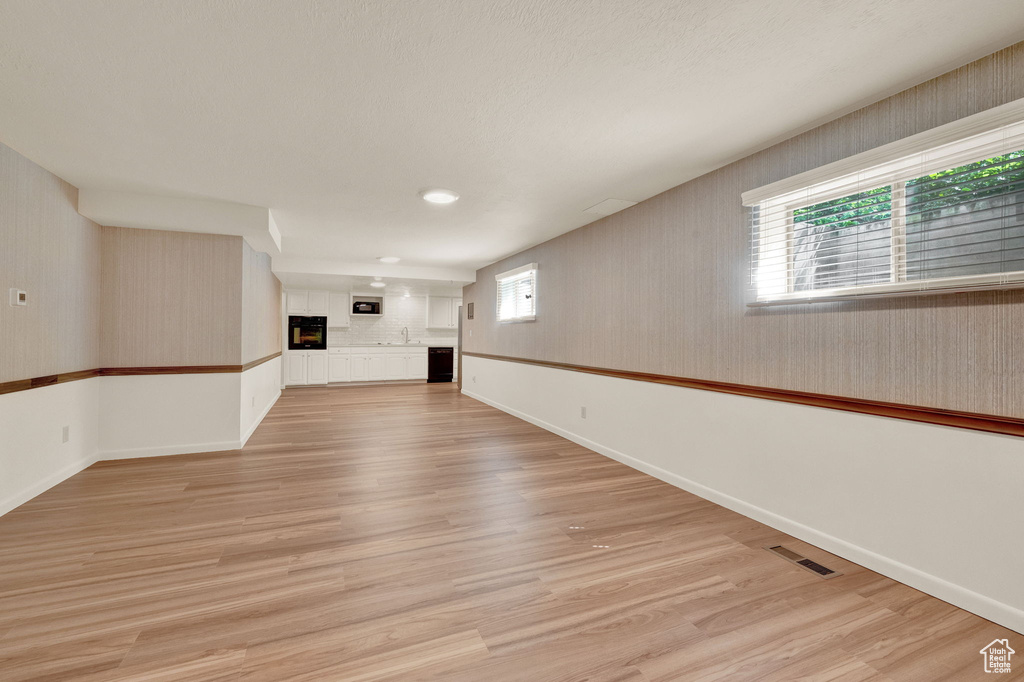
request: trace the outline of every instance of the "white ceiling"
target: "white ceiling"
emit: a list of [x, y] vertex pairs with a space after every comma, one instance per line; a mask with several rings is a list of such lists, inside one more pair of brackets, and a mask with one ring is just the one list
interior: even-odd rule
[[[403, 266], [472, 269], [598, 218], [583, 211], [607, 198], [640, 201], [794, 132], [901, 89], [1024, 38], [1024, 4], [1019, 0], [757, 0], [495, 0], [293, 0], [286, 2], [227, 0], [4, 0], [0, 5], [0, 140], [81, 188], [220, 200], [272, 209], [287, 257], [370, 264], [380, 255], [400, 255]], [[432, 185], [455, 189], [462, 199], [447, 208], [427, 205], [417, 192]]]

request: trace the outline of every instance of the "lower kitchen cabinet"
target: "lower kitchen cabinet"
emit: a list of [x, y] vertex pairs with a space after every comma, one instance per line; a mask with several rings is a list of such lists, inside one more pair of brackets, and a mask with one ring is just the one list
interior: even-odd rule
[[358, 355], [352, 355], [350, 358], [350, 373], [349, 380], [355, 382], [368, 381], [368, 356]]
[[389, 380], [402, 380], [407, 378], [408, 372], [408, 360], [406, 355], [387, 354], [386, 359], [386, 378]]
[[425, 353], [418, 353], [408, 356], [408, 379], [426, 379], [428, 375], [428, 365], [427, 354]]
[[348, 381], [356, 382], [381, 381], [385, 379], [385, 356], [383, 351], [372, 350], [368, 351], [358, 348], [352, 348], [350, 358], [350, 373]]
[[371, 355], [369, 358], [369, 381], [377, 381], [385, 379], [385, 358], [381, 355]]
[[345, 353], [330, 353], [328, 359], [329, 370], [328, 373], [328, 381], [332, 383], [337, 382], [346, 382], [350, 381], [350, 372], [351, 358], [349, 354]]
[[328, 356], [327, 351], [286, 351], [285, 356], [285, 375], [286, 385], [292, 386], [299, 385], [322, 385], [328, 383]]
[[307, 373], [305, 353], [301, 352], [285, 352], [285, 376], [287, 385], [305, 385]]
[[327, 353], [323, 351], [308, 351], [307, 368], [308, 368], [307, 383], [311, 385], [322, 384], [328, 383], [328, 376]]
[[328, 378], [330, 383], [414, 380], [427, 379], [427, 347], [388, 347], [337, 347], [329, 349], [328, 358], [329, 369]]

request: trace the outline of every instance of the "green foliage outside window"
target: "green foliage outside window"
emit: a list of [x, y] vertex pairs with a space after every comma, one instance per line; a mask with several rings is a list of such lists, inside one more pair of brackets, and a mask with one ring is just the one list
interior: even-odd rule
[[827, 225], [837, 229], [888, 220], [891, 216], [891, 185], [801, 208], [794, 211], [794, 223], [801, 223], [817, 227]]
[[914, 220], [915, 216], [926, 213], [933, 214], [923, 218], [937, 217], [932, 212], [956, 208], [967, 202], [975, 202], [1024, 190], [1024, 151], [1018, 151], [906, 181], [908, 200], [908, 220]]
[[[1016, 192], [1024, 191], [1024, 149], [906, 181], [908, 219], [913, 220], [922, 214], [957, 208], [966, 202], [972, 202]], [[888, 185], [883, 187], [800, 208], [794, 211], [794, 222], [816, 227], [829, 226], [837, 230], [891, 219], [892, 187]]]

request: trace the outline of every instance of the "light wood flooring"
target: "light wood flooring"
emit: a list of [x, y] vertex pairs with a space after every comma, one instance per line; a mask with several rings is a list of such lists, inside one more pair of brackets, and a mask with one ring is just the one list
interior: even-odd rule
[[[669, 680], [985, 680], [979, 649], [999, 636], [1024, 653], [1024, 637], [810, 546], [459, 394], [453, 385], [288, 389], [242, 451], [98, 463], [0, 519], [0, 681], [19, 680], [376, 680], [650, 682]], [[778, 541], [845, 574], [826, 581], [761, 549]]]

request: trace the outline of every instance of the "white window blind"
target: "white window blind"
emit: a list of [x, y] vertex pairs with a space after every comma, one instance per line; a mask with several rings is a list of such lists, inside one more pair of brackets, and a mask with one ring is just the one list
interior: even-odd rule
[[827, 299], [1024, 286], [1024, 103], [1016, 102], [936, 129], [744, 195], [744, 204], [750, 207], [752, 235], [752, 282], [754, 305]]
[[532, 263], [521, 267], [496, 275], [497, 291], [497, 317], [499, 322], [515, 322], [536, 320], [536, 283], [537, 263]]

